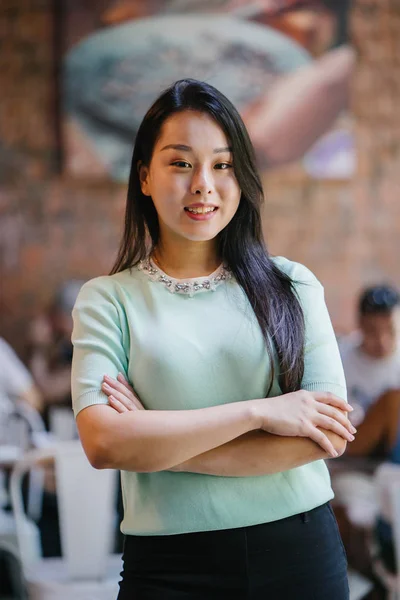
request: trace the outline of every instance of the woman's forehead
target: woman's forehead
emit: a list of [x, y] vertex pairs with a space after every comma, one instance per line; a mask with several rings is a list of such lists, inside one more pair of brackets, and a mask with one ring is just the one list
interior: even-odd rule
[[229, 145], [227, 137], [219, 124], [208, 114], [196, 111], [189, 110], [176, 113], [167, 118], [161, 129], [159, 138], [156, 144], [158, 150], [162, 150], [167, 145], [183, 145], [192, 147], [199, 146], [209, 146], [212, 150], [217, 149], [228, 149]]

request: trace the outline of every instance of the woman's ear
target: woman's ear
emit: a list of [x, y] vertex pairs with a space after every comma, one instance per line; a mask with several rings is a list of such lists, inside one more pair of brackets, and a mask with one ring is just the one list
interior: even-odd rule
[[139, 161], [137, 167], [142, 193], [147, 196], [151, 196], [150, 192], [149, 179], [149, 170], [147, 166], [141, 161]]

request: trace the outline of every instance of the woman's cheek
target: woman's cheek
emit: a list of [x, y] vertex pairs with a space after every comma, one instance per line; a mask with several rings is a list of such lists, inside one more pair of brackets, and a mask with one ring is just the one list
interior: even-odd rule
[[166, 179], [163, 183], [160, 192], [164, 194], [172, 202], [178, 202], [184, 193], [185, 187], [184, 177], [173, 176]]

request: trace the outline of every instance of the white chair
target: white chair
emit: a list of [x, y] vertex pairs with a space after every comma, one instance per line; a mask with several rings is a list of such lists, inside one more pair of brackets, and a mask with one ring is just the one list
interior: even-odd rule
[[[79, 441], [57, 443], [53, 448], [30, 451], [17, 462], [12, 473], [10, 486], [12, 505], [14, 511], [21, 562], [30, 600], [115, 600], [118, 594], [118, 581], [121, 568], [121, 555], [111, 555], [111, 550], [116, 522], [115, 500], [117, 472], [109, 470], [96, 470], [91, 467], [83, 451]], [[62, 558], [42, 558], [41, 553], [34, 545], [26, 544], [26, 528], [29, 521], [24, 511], [21, 489], [22, 476], [29, 470], [37, 467], [40, 462], [55, 458], [56, 485], [59, 512]]]
[[78, 433], [72, 409], [62, 406], [52, 406], [49, 410], [49, 425], [50, 431], [58, 441], [68, 441], [78, 439]]
[[[5, 469], [9, 470], [28, 448], [35, 444], [34, 436], [46, 436], [44, 423], [39, 413], [33, 408], [21, 401], [17, 401], [13, 404], [11, 412], [3, 412], [0, 419], [1, 423], [0, 432], [0, 544], [7, 544], [17, 549], [17, 542], [15, 522], [13, 515], [5, 509], [9, 503], [9, 495], [6, 483]], [[28, 490], [28, 514], [33, 518], [40, 514], [43, 491], [42, 471], [31, 472]], [[35, 527], [33, 523], [29, 530], [33, 538], [37, 538]]]
[[[17, 426], [16, 430], [19, 435], [19, 445], [21, 452], [26, 451], [30, 448], [34, 448], [39, 447], [46, 440], [49, 444], [48, 437], [51, 441], [51, 435], [46, 431], [44, 422], [39, 412], [25, 402], [19, 401], [15, 403], [15, 416], [10, 421], [10, 425], [14, 420], [14, 427]], [[28, 502], [27, 511], [32, 520], [38, 520], [41, 514], [42, 508], [44, 484], [44, 474], [42, 469], [32, 469], [29, 477], [28, 498]], [[12, 438], [17, 440], [17, 437]]]

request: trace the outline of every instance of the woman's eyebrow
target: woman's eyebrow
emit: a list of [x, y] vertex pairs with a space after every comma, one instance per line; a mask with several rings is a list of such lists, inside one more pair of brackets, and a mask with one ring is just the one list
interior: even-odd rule
[[182, 144], [169, 144], [162, 148], [161, 151], [171, 149], [183, 151], [192, 151], [192, 148], [189, 146]]
[[230, 153], [232, 152], [232, 148], [230, 147], [225, 147], [221, 148], [218, 148], [213, 150], [214, 153]]
[[[193, 150], [191, 147], [183, 144], [169, 144], [162, 148], [161, 151], [171, 149], [183, 151], [187, 151], [189, 152]], [[232, 152], [232, 148], [230, 147], [225, 147], [221, 148], [217, 148], [213, 150], [213, 153], [217, 153]]]

